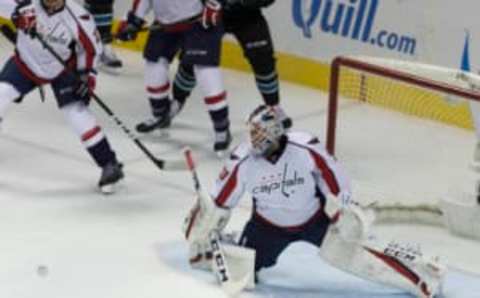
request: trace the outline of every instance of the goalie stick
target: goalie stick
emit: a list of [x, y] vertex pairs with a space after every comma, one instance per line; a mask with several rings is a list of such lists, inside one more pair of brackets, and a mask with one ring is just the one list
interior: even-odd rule
[[[223, 290], [231, 296], [234, 296], [240, 292], [248, 282], [248, 276], [244, 277], [241, 281], [235, 281], [232, 277], [226, 256], [220, 240], [220, 233], [217, 231], [212, 231], [209, 235], [209, 242], [212, 248], [212, 259], [213, 265], [212, 267], [215, 275]], [[187, 166], [192, 176], [194, 188], [199, 200], [201, 200], [206, 206], [214, 204], [210, 197], [204, 194], [196, 169], [196, 166], [193, 158], [191, 149], [185, 147], [184, 153]]]
[[[94, 100], [118, 127], [120, 127], [122, 130], [137, 146], [160, 170], [186, 170], [185, 164], [180, 160], [176, 161], [170, 160], [169, 161], [161, 159], [155, 157], [130, 129], [125, 125], [121, 119], [117, 117], [109, 107], [94, 93], [91, 94]], [[74, 76], [78, 81], [79, 79], [74, 73], [70, 71], [66, 63], [44, 39], [37, 32], [33, 32], [33, 36], [39, 40], [42, 45], [58, 62], [62, 64], [69, 74]]]

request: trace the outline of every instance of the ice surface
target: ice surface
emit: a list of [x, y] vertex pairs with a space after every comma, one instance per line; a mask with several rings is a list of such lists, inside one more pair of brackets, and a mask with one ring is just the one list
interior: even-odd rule
[[[46, 102], [42, 104], [36, 91], [29, 95], [21, 105], [12, 105], [2, 127], [0, 138], [0, 298], [150, 298], [166, 297], [212, 298], [225, 296], [215, 284], [213, 274], [191, 271], [186, 260], [186, 246], [181, 233], [183, 218], [193, 203], [194, 192], [188, 172], [163, 172], [158, 170], [107, 117], [97, 106], [91, 105], [120, 158], [125, 163], [126, 181], [117, 195], [106, 196], [96, 193], [95, 186], [100, 174], [74, 134], [69, 130], [49, 90]], [[402, 293], [346, 275], [326, 265], [318, 258], [314, 247], [300, 243], [290, 247], [280, 259], [279, 265], [260, 274], [261, 284], [254, 291], [242, 293], [241, 297], [297, 298], [310, 297], [409, 297]], [[141, 138], [146, 145], [161, 158], [174, 159], [182, 158], [178, 151], [185, 145], [192, 147], [199, 166], [201, 179], [205, 187], [210, 186], [222, 164], [211, 151], [213, 139], [211, 126], [201, 95], [196, 91], [180, 116], [176, 119], [168, 137], [155, 135]], [[122, 76], [99, 75], [98, 94], [130, 128], [148, 116], [148, 105], [143, 89], [142, 63], [139, 54], [121, 51], [126, 67]], [[379, 228], [379, 234], [417, 240], [446, 255], [460, 267], [479, 272], [478, 243], [455, 238], [436, 228], [396, 226]], [[318, 91], [282, 83], [283, 104], [295, 122], [295, 126], [323, 136], [325, 107], [324, 96]], [[252, 76], [225, 70], [225, 79], [228, 90], [235, 142], [242, 140], [245, 116], [260, 102]], [[448, 298], [465, 297], [480, 297], [480, 278], [455, 271], [448, 276], [445, 290]], [[246, 197], [227, 228], [239, 230], [249, 214], [249, 203]], [[456, 136], [466, 144], [473, 143], [470, 133], [458, 130]], [[351, 168], [352, 176], [357, 179], [364, 178], [360, 169]], [[0, 59], [5, 60], [8, 54], [3, 50]], [[357, 162], [354, 154], [350, 161]]]

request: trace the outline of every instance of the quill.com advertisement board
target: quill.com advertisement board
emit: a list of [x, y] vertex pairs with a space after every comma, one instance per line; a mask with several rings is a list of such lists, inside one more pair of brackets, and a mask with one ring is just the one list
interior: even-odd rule
[[[458, 64], [466, 36], [466, 32], [470, 32], [470, 46], [480, 50], [480, 30], [480, 19], [478, 15], [480, 4], [475, 0], [298, 0], [276, 0], [272, 6], [265, 10], [275, 39], [277, 51], [291, 54], [327, 63], [335, 56], [341, 54], [361, 54], [412, 60], [419, 60], [452, 66]], [[117, 17], [124, 15], [128, 9], [129, 1], [116, 1]]]

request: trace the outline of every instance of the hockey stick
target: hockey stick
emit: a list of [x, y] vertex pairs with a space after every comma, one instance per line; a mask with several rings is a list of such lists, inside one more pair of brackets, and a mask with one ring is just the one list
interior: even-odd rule
[[[118, 126], [156, 166], [161, 170], [186, 170], [185, 164], [181, 160], [175, 161], [168, 161], [161, 159], [155, 157], [138, 138], [131, 131], [113, 112], [95, 93], [92, 93], [92, 96], [95, 101], [103, 110], [114, 122]], [[77, 81], [81, 80], [68, 68], [68, 66], [66, 63], [52, 47], [35, 31], [32, 35], [39, 40], [42, 45], [58, 62], [62, 64], [65, 69], [70, 75], [74, 76]]]
[[[229, 281], [231, 281], [230, 274], [226, 260], [225, 256], [221, 247], [219, 233], [215, 231], [209, 232], [209, 240], [212, 250], [213, 270], [218, 281], [222, 287], [227, 291]], [[191, 174], [195, 191], [197, 193], [198, 199], [207, 206], [214, 203], [208, 197], [204, 195], [199, 179], [198, 174], [196, 170], [196, 166], [192, 154], [191, 149], [185, 147], [184, 152], [187, 167]]]
[[[17, 44], [16, 43], [17, 37], [17, 33], [11, 28], [7, 25], [0, 25], [0, 31], [5, 38], [13, 45]], [[42, 86], [38, 86], [41, 100], [43, 103], [45, 100], [45, 92], [43, 87]], [[16, 103], [20, 103], [22, 101], [23, 97], [19, 98], [15, 100]]]
[[[209, 240], [212, 250], [213, 271], [223, 290], [230, 296], [234, 296], [243, 290], [248, 283], [249, 279], [249, 276], [245, 276], [239, 281], [235, 281], [232, 276], [224, 249], [220, 240], [220, 233], [217, 231], [211, 231], [209, 234]], [[193, 158], [191, 149], [185, 147], [184, 154], [188, 169], [191, 173], [195, 191], [199, 199], [206, 206], [210, 206], [214, 204], [210, 197], [204, 194], [196, 169], [196, 166]]]

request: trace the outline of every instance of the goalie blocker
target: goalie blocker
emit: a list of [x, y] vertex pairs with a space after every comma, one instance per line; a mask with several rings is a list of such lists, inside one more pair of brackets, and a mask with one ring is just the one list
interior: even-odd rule
[[230, 279], [243, 286], [247, 277], [252, 280], [253, 274], [264, 268], [273, 266], [286, 247], [293, 242], [303, 240], [319, 247], [320, 256], [335, 267], [363, 278], [402, 289], [419, 297], [433, 297], [440, 292], [442, 280], [446, 270], [436, 257], [431, 257], [421, 251], [419, 247], [395, 242], [383, 243], [370, 236], [368, 228], [373, 219], [351, 200], [349, 183], [340, 166], [323, 148], [316, 138], [304, 133], [285, 133], [278, 116], [272, 109], [261, 105], [249, 116], [248, 124], [250, 137], [248, 141], [240, 144], [231, 155], [210, 196], [204, 193], [186, 218], [184, 231], [190, 247], [190, 262], [195, 268], [212, 269], [211, 246], [208, 241], [210, 232], [219, 233], [225, 228], [232, 210], [246, 191], [254, 198], [253, 215], [246, 225], [238, 244], [241, 249], [249, 248], [255, 250], [254, 267], [242, 253], [241, 266], [231, 265], [228, 250], [224, 250], [226, 263], [229, 270], [241, 268], [239, 275], [231, 274]]

